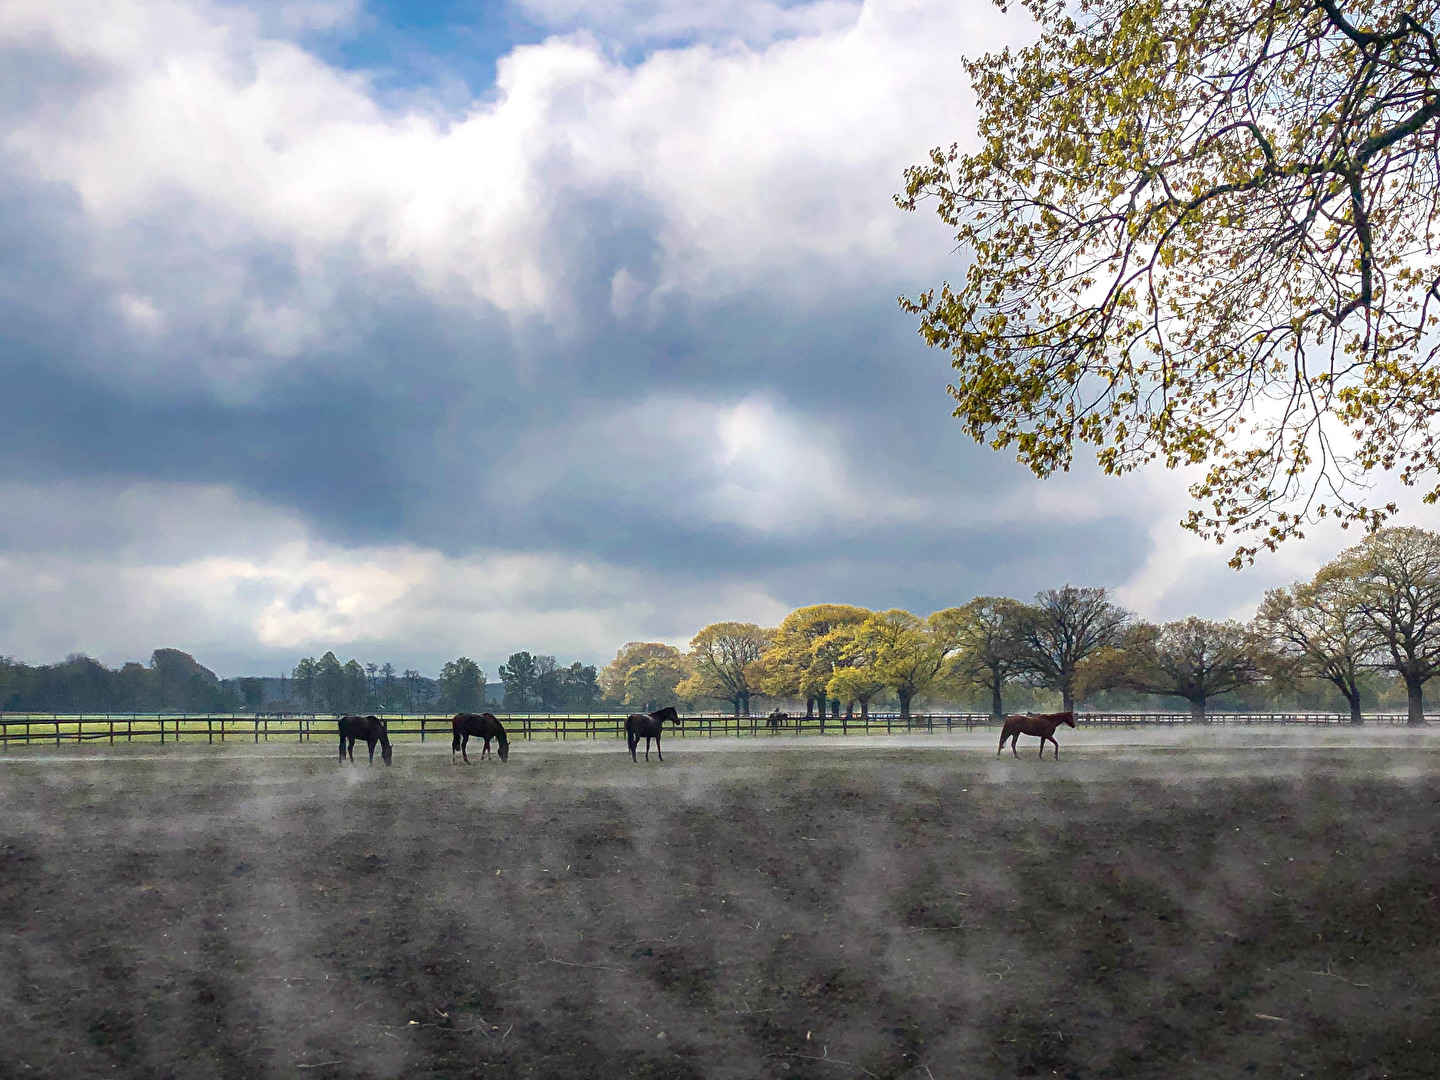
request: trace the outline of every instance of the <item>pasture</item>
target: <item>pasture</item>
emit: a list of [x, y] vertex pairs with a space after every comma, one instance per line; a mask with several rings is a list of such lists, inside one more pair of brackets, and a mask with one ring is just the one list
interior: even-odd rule
[[778, 1078], [1431, 1077], [1440, 1054], [1440, 736], [1392, 728], [1061, 732], [1059, 762], [1036, 762], [1034, 738], [997, 761], [994, 731], [934, 737], [667, 741], [666, 764], [635, 765], [616, 741], [514, 744], [509, 763], [452, 765], [448, 742], [398, 743], [393, 767], [336, 764], [333, 738], [312, 743], [36, 748], [0, 755], [0, 1076]]

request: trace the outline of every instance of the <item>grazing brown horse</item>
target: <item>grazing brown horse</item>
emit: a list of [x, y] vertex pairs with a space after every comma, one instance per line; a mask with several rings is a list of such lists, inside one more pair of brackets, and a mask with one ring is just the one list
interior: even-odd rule
[[349, 759], [353, 764], [353, 748], [357, 739], [363, 740], [369, 748], [369, 761], [372, 766], [377, 741], [381, 746], [384, 765], [391, 766], [392, 750], [388, 735], [387, 722], [373, 715], [364, 716], [346, 715], [339, 718], [340, 762], [345, 763], [348, 748]]
[[508, 738], [503, 726], [493, 714], [486, 712], [480, 714], [462, 713], [453, 717], [452, 761], [455, 752], [459, 750], [465, 763], [469, 763], [466, 747], [471, 736], [483, 739], [484, 743], [480, 758], [489, 755], [491, 738], [497, 739], [497, 755], [503, 763], [508, 760]]
[[767, 727], [771, 729], [781, 729], [790, 719], [789, 714], [776, 710], [769, 714], [766, 719]]
[[668, 720], [678, 726], [682, 723], [674, 706], [668, 706], [648, 714], [629, 714], [625, 723], [628, 746], [633, 761], [639, 761], [635, 754], [640, 737], [645, 738], [647, 763], [651, 739], [654, 738], [658, 759], [663, 762], [663, 755], [660, 751], [660, 740], [663, 723]]
[[1043, 759], [1043, 751], [1046, 740], [1050, 741], [1055, 747], [1055, 756], [1058, 760], [1058, 743], [1053, 737], [1056, 729], [1061, 723], [1075, 728], [1074, 714], [1072, 710], [1057, 713], [1045, 714], [1013, 715], [1006, 718], [1003, 723], [997, 757], [1002, 751], [1008, 738], [1012, 747], [1012, 754], [1018, 758], [1016, 747], [1019, 735], [1024, 734], [1039, 737], [1041, 741], [1040, 748], [1040, 755]]

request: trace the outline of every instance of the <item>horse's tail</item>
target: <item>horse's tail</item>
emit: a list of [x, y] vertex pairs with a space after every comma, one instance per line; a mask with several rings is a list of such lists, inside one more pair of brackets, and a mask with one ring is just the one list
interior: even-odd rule
[[462, 723], [457, 716], [452, 722], [452, 754], [461, 750], [462, 746]]
[[997, 757], [1001, 754], [1007, 739], [1011, 737], [1012, 732], [1010, 722], [1006, 722], [1002, 724], [999, 745], [997, 752]]

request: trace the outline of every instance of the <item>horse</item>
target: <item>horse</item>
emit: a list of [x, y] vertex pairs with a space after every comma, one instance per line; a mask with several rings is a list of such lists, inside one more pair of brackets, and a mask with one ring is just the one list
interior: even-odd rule
[[1016, 747], [1020, 733], [1041, 738], [1040, 755], [1043, 759], [1043, 749], [1047, 739], [1055, 746], [1055, 756], [1058, 760], [1058, 744], [1053, 736], [1057, 727], [1063, 723], [1075, 729], [1074, 714], [1073, 710], [1048, 714], [1014, 715], [1004, 718], [997, 757], [1003, 752], [1003, 748], [1008, 738], [1012, 747], [1012, 754], [1018, 758]]
[[649, 756], [650, 740], [654, 739], [659, 760], [663, 762], [663, 755], [660, 751], [660, 740], [663, 723], [668, 720], [678, 726], [682, 723], [674, 706], [668, 706], [648, 714], [630, 714], [626, 719], [625, 724], [628, 746], [633, 761], [639, 761], [635, 754], [640, 737], [645, 738], [647, 761]]
[[365, 716], [347, 715], [339, 718], [340, 762], [345, 763], [348, 748], [349, 759], [353, 764], [353, 748], [357, 738], [362, 740], [368, 745], [370, 765], [373, 765], [375, 747], [377, 742], [382, 746], [382, 758], [386, 766], [391, 765], [392, 750], [388, 735], [387, 722], [373, 715]]
[[466, 747], [471, 736], [483, 739], [484, 745], [480, 755], [481, 759], [489, 755], [491, 738], [497, 739], [497, 755], [503, 763], [508, 760], [508, 740], [506, 732], [499, 720], [490, 712], [480, 714], [462, 713], [453, 717], [452, 761], [455, 752], [459, 751], [464, 761], [468, 763]]
[[776, 710], [767, 716], [766, 721], [767, 727], [771, 729], [781, 729], [790, 718], [787, 713]]

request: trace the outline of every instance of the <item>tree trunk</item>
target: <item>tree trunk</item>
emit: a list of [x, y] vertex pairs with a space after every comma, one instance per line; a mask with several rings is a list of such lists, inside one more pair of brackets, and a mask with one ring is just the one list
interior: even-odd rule
[[750, 714], [750, 695], [748, 691], [742, 691], [739, 697], [739, 715], [748, 717]]
[[992, 716], [997, 719], [1002, 718], [1004, 714], [1001, 685], [1001, 680], [997, 678], [991, 683], [992, 697]]
[[840, 703], [839, 699], [831, 699], [831, 714], [832, 718], [839, 718], [840, 714]]
[[1208, 718], [1206, 714], [1206, 699], [1202, 697], [1197, 699], [1191, 699], [1190, 704], [1192, 721], [1203, 722], [1207, 722]]
[[1068, 681], [1061, 686], [1062, 694], [1062, 707], [1063, 711], [1073, 711], [1074, 707], [1074, 696], [1073, 687]]
[[1422, 692], [1423, 681], [1413, 675], [1405, 674], [1405, 681], [1407, 686], [1408, 704], [1408, 723], [1412, 725], [1425, 724], [1423, 709]]
[[806, 718], [812, 718], [814, 714], [814, 706], [815, 698], [812, 696], [807, 696], [806, 703], [807, 707]]
[[900, 714], [902, 718], [908, 718], [910, 714], [910, 703], [913, 696], [912, 692], [897, 691], [897, 695], [900, 705]]
[[1349, 704], [1350, 712], [1350, 722], [1356, 725], [1363, 724], [1364, 720], [1361, 710], [1361, 703], [1359, 690], [1346, 693], [1346, 697]]
[[861, 701], [861, 716], [862, 722], [868, 723], [868, 698]]

